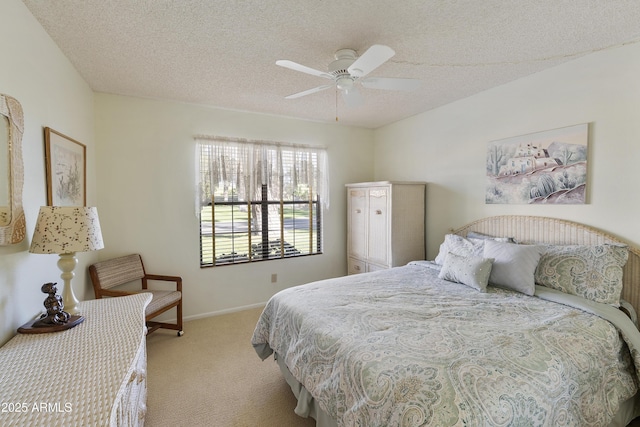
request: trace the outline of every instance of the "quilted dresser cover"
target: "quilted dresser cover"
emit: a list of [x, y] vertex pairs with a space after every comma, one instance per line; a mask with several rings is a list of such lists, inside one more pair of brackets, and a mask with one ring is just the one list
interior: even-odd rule
[[78, 309], [85, 318], [84, 322], [73, 328], [60, 332], [40, 334], [18, 335], [0, 348], [0, 426], [134, 426], [143, 425], [146, 408], [146, 348], [144, 311], [151, 298], [149, 293], [130, 296], [81, 302]]

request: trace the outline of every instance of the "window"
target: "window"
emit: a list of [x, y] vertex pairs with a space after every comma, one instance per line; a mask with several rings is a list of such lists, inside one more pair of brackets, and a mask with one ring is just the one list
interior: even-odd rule
[[196, 169], [197, 173], [197, 213], [200, 219], [200, 263], [202, 267], [224, 265], [317, 254], [322, 253], [322, 208], [328, 206], [328, 183], [326, 149], [317, 147], [258, 141], [250, 141], [218, 137], [197, 137]]

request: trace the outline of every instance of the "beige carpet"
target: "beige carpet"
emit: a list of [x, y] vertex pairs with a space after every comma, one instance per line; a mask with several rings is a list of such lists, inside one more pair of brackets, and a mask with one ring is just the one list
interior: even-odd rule
[[184, 336], [178, 338], [173, 331], [158, 330], [147, 337], [148, 367], [148, 390], [146, 427], [181, 426], [248, 427], [315, 427], [315, 420], [298, 417], [293, 411], [296, 403], [291, 390], [282, 377], [273, 356], [262, 362], [253, 349], [250, 342], [254, 327], [262, 309], [254, 309], [187, 322], [184, 326]]

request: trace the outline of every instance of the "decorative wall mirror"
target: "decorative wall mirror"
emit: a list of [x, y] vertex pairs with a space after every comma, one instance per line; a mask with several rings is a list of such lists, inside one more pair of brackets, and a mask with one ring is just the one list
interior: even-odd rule
[[0, 245], [6, 245], [18, 243], [24, 239], [26, 232], [25, 216], [22, 205], [22, 194], [24, 177], [22, 153], [22, 139], [24, 122], [21, 104], [16, 99], [0, 93]]

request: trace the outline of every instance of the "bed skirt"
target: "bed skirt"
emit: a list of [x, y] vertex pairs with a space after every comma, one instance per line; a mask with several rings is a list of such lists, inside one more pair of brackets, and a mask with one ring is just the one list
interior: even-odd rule
[[[301, 383], [299, 383], [289, 370], [283, 359], [279, 357], [277, 353], [274, 353], [274, 358], [279, 367], [282, 374], [292, 391], [298, 402], [294, 412], [299, 416], [305, 418], [311, 417], [316, 420], [316, 427], [338, 427], [338, 423], [319, 407], [317, 402]], [[616, 416], [608, 427], [626, 427], [632, 420], [640, 415], [640, 392], [622, 404], [618, 411]]]
[[286, 381], [289, 385], [298, 402], [294, 412], [299, 416], [305, 418], [311, 417], [316, 420], [316, 427], [337, 427], [337, 423], [325, 412], [320, 408], [317, 402], [301, 383], [299, 383], [287, 367], [283, 359], [279, 357], [277, 353], [274, 353], [274, 357]]

